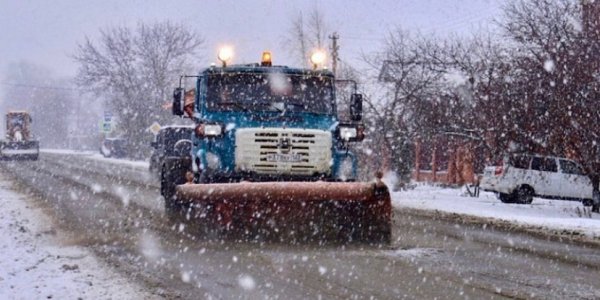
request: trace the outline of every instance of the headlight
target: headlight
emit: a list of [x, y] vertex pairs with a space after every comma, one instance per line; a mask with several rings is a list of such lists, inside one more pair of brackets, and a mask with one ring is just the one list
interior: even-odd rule
[[365, 136], [365, 128], [363, 124], [355, 124], [348, 123], [344, 124], [340, 124], [336, 131], [338, 138], [343, 140], [347, 142], [360, 142], [364, 140]]
[[204, 126], [204, 135], [207, 136], [218, 136], [222, 134], [222, 128], [220, 125], [216, 124], [208, 124]]
[[219, 136], [223, 133], [222, 126], [219, 124], [200, 124], [195, 128], [195, 132], [196, 136], [201, 138], [204, 137], [214, 137]]
[[345, 140], [348, 141], [357, 137], [357, 129], [354, 127], [340, 127], [339, 130], [340, 137]]

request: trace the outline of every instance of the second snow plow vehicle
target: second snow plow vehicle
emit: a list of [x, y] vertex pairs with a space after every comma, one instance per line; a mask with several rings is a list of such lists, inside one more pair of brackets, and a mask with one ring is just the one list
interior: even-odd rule
[[0, 158], [5, 160], [16, 159], [37, 160], [39, 155], [39, 142], [33, 139], [31, 132], [31, 125], [32, 119], [28, 112], [24, 111], [11, 111], [6, 114], [6, 140], [0, 141]]
[[390, 242], [392, 212], [389, 191], [379, 178], [371, 182], [356, 182], [357, 164], [355, 155], [349, 151], [348, 142], [362, 141], [364, 128], [360, 122], [362, 117], [362, 95], [354, 93], [351, 98], [351, 122], [339, 123], [335, 98], [335, 78], [330, 70], [300, 69], [272, 65], [268, 51], [260, 64], [226, 66], [227, 59], [223, 53], [218, 54], [223, 67], [211, 67], [192, 77], [196, 80], [192, 114], [190, 93], [180, 86], [174, 91], [173, 114], [182, 116], [187, 113], [197, 123], [193, 133], [191, 156], [169, 159], [161, 176], [161, 193], [165, 198], [166, 212], [172, 214], [182, 214], [192, 220], [215, 226], [219, 231], [236, 232], [255, 235], [272, 234], [299, 239], [339, 238], [371, 242]]

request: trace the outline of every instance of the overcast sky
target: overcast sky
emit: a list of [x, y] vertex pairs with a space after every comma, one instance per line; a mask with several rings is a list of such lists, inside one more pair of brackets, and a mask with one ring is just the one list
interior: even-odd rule
[[[75, 76], [77, 66], [69, 56], [86, 35], [94, 39], [101, 28], [118, 25], [134, 25], [140, 21], [147, 22], [169, 20], [180, 22], [196, 30], [206, 38], [207, 53], [203, 59], [207, 64], [215, 61], [218, 46], [225, 43], [235, 46], [236, 62], [242, 63], [258, 61], [263, 50], [271, 50], [276, 64], [288, 64], [291, 60], [281, 45], [290, 26], [290, 20], [301, 11], [307, 16], [315, 7], [322, 12], [328, 27], [340, 33], [341, 57], [350, 62], [356, 61], [362, 52], [370, 53], [377, 50], [387, 33], [398, 26], [411, 30], [420, 30], [426, 33], [433, 32], [442, 36], [451, 33], [464, 34], [482, 26], [487, 26], [495, 18], [499, 18], [501, 1], [483, 0], [381, 0], [359, 1], [346, 0], [312, 1], [266, 1], [223, 1], [193, 0], [171, 1], [146, 0], [140, 1], [101, 0], [18, 0], [0, 0], [0, 83], [10, 62], [26, 61], [44, 66], [61, 76]], [[0, 98], [4, 87], [0, 84]]]

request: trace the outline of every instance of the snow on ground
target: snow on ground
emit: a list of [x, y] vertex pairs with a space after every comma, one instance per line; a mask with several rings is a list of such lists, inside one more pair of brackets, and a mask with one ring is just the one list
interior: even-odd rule
[[134, 161], [126, 159], [111, 158], [107, 158], [98, 152], [90, 151], [82, 151], [63, 149], [40, 149], [40, 153], [62, 154], [71, 155], [79, 155], [84, 156], [90, 159], [101, 161], [114, 164], [127, 165], [136, 168], [148, 169], [149, 165], [149, 161]]
[[584, 208], [581, 202], [573, 201], [549, 200], [535, 197], [531, 205], [517, 204], [506, 204], [499, 201], [493, 193], [481, 192], [479, 197], [468, 197], [465, 191], [457, 188], [445, 188], [424, 184], [418, 184], [412, 189], [392, 193], [393, 205], [398, 208], [404, 207], [417, 209], [432, 210], [505, 220], [518, 223], [524, 225], [539, 226], [553, 230], [565, 230], [578, 232], [594, 238], [600, 237], [600, 214], [590, 214], [590, 208]]
[[113, 271], [99, 260], [89, 251], [81, 247], [67, 245], [61, 239], [61, 232], [53, 228], [51, 221], [41, 209], [33, 207], [25, 197], [10, 190], [11, 184], [0, 175], [0, 244], [0, 299], [148, 299], [156, 297], [144, 291], [142, 287], [130, 282], [124, 276]]

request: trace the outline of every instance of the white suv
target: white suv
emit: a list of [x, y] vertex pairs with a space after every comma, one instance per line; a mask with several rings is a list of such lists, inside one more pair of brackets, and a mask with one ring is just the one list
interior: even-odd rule
[[486, 191], [491, 191], [497, 193], [500, 200], [505, 203], [517, 203], [528, 204], [532, 202], [534, 196], [553, 199], [575, 200], [582, 201], [585, 206], [592, 206], [592, 186], [591, 181], [580, 165], [569, 159], [556, 157], [532, 155], [515, 155], [504, 159], [503, 164], [498, 166], [489, 166], [484, 169], [484, 173], [480, 181], [480, 188]]

